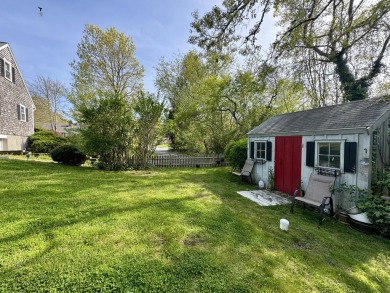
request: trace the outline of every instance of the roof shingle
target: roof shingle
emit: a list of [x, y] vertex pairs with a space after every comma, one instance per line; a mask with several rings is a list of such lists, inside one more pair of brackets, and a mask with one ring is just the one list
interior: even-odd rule
[[318, 132], [330, 130], [361, 129], [371, 127], [384, 115], [390, 112], [390, 97], [382, 97], [357, 101], [325, 107], [302, 111], [279, 115], [274, 116], [264, 122], [249, 132], [248, 135], [261, 134], [282, 134], [293, 133]]

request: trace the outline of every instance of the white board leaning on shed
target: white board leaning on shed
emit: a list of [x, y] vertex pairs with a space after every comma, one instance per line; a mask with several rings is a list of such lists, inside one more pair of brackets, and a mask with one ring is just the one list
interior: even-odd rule
[[238, 191], [237, 193], [246, 198], [256, 203], [261, 206], [272, 206], [284, 204], [291, 204], [291, 200], [278, 195], [266, 190], [255, 190], [251, 191]]

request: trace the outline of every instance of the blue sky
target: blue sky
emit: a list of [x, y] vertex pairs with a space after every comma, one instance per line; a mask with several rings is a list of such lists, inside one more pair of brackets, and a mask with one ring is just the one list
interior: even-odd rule
[[[53, 79], [57, 79], [68, 85], [71, 81], [70, 68], [69, 63], [76, 59], [77, 44], [80, 42], [85, 24], [89, 23], [98, 26], [103, 29], [114, 27], [119, 31], [131, 36], [136, 47], [136, 56], [140, 63], [145, 69], [144, 85], [146, 90], [155, 93], [154, 84], [155, 72], [154, 68], [162, 57], [168, 60], [173, 59], [177, 53], [186, 53], [193, 46], [187, 43], [192, 18], [191, 13], [197, 9], [201, 15], [210, 10], [215, 4], [220, 4], [223, 0], [104, 0], [1, 0], [0, 41], [9, 43], [14, 54], [19, 67], [26, 82], [32, 82], [38, 75], [49, 76]], [[40, 16], [38, 7], [43, 7], [43, 16]]]

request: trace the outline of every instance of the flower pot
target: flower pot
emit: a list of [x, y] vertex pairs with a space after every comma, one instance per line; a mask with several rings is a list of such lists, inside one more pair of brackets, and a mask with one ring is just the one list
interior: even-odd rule
[[345, 211], [338, 211], [335, 216], [336, 219], [341, 223], [345, 225], [350, 225], [350, 219], [349, 214]]

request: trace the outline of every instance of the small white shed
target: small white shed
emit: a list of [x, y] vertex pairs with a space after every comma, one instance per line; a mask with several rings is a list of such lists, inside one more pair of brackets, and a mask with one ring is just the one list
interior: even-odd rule
[[252, 175], [254, 182], [263, 180], [268, 187], [273, 182], [276, 190], [292, 195], [299, 186], [306, 188], [310, 175], [316, 169], [322, 172], [338, 172], [337, 183], [344, 183], [364, 189], [370, 188], [372, 183], [376, 182], [379, 176], [390, 163], [389, 140], [390, 97], [380, 97], [297, 112], [274, 116], [261, 124], [248, 133], [248, 157], [256, 161]]

